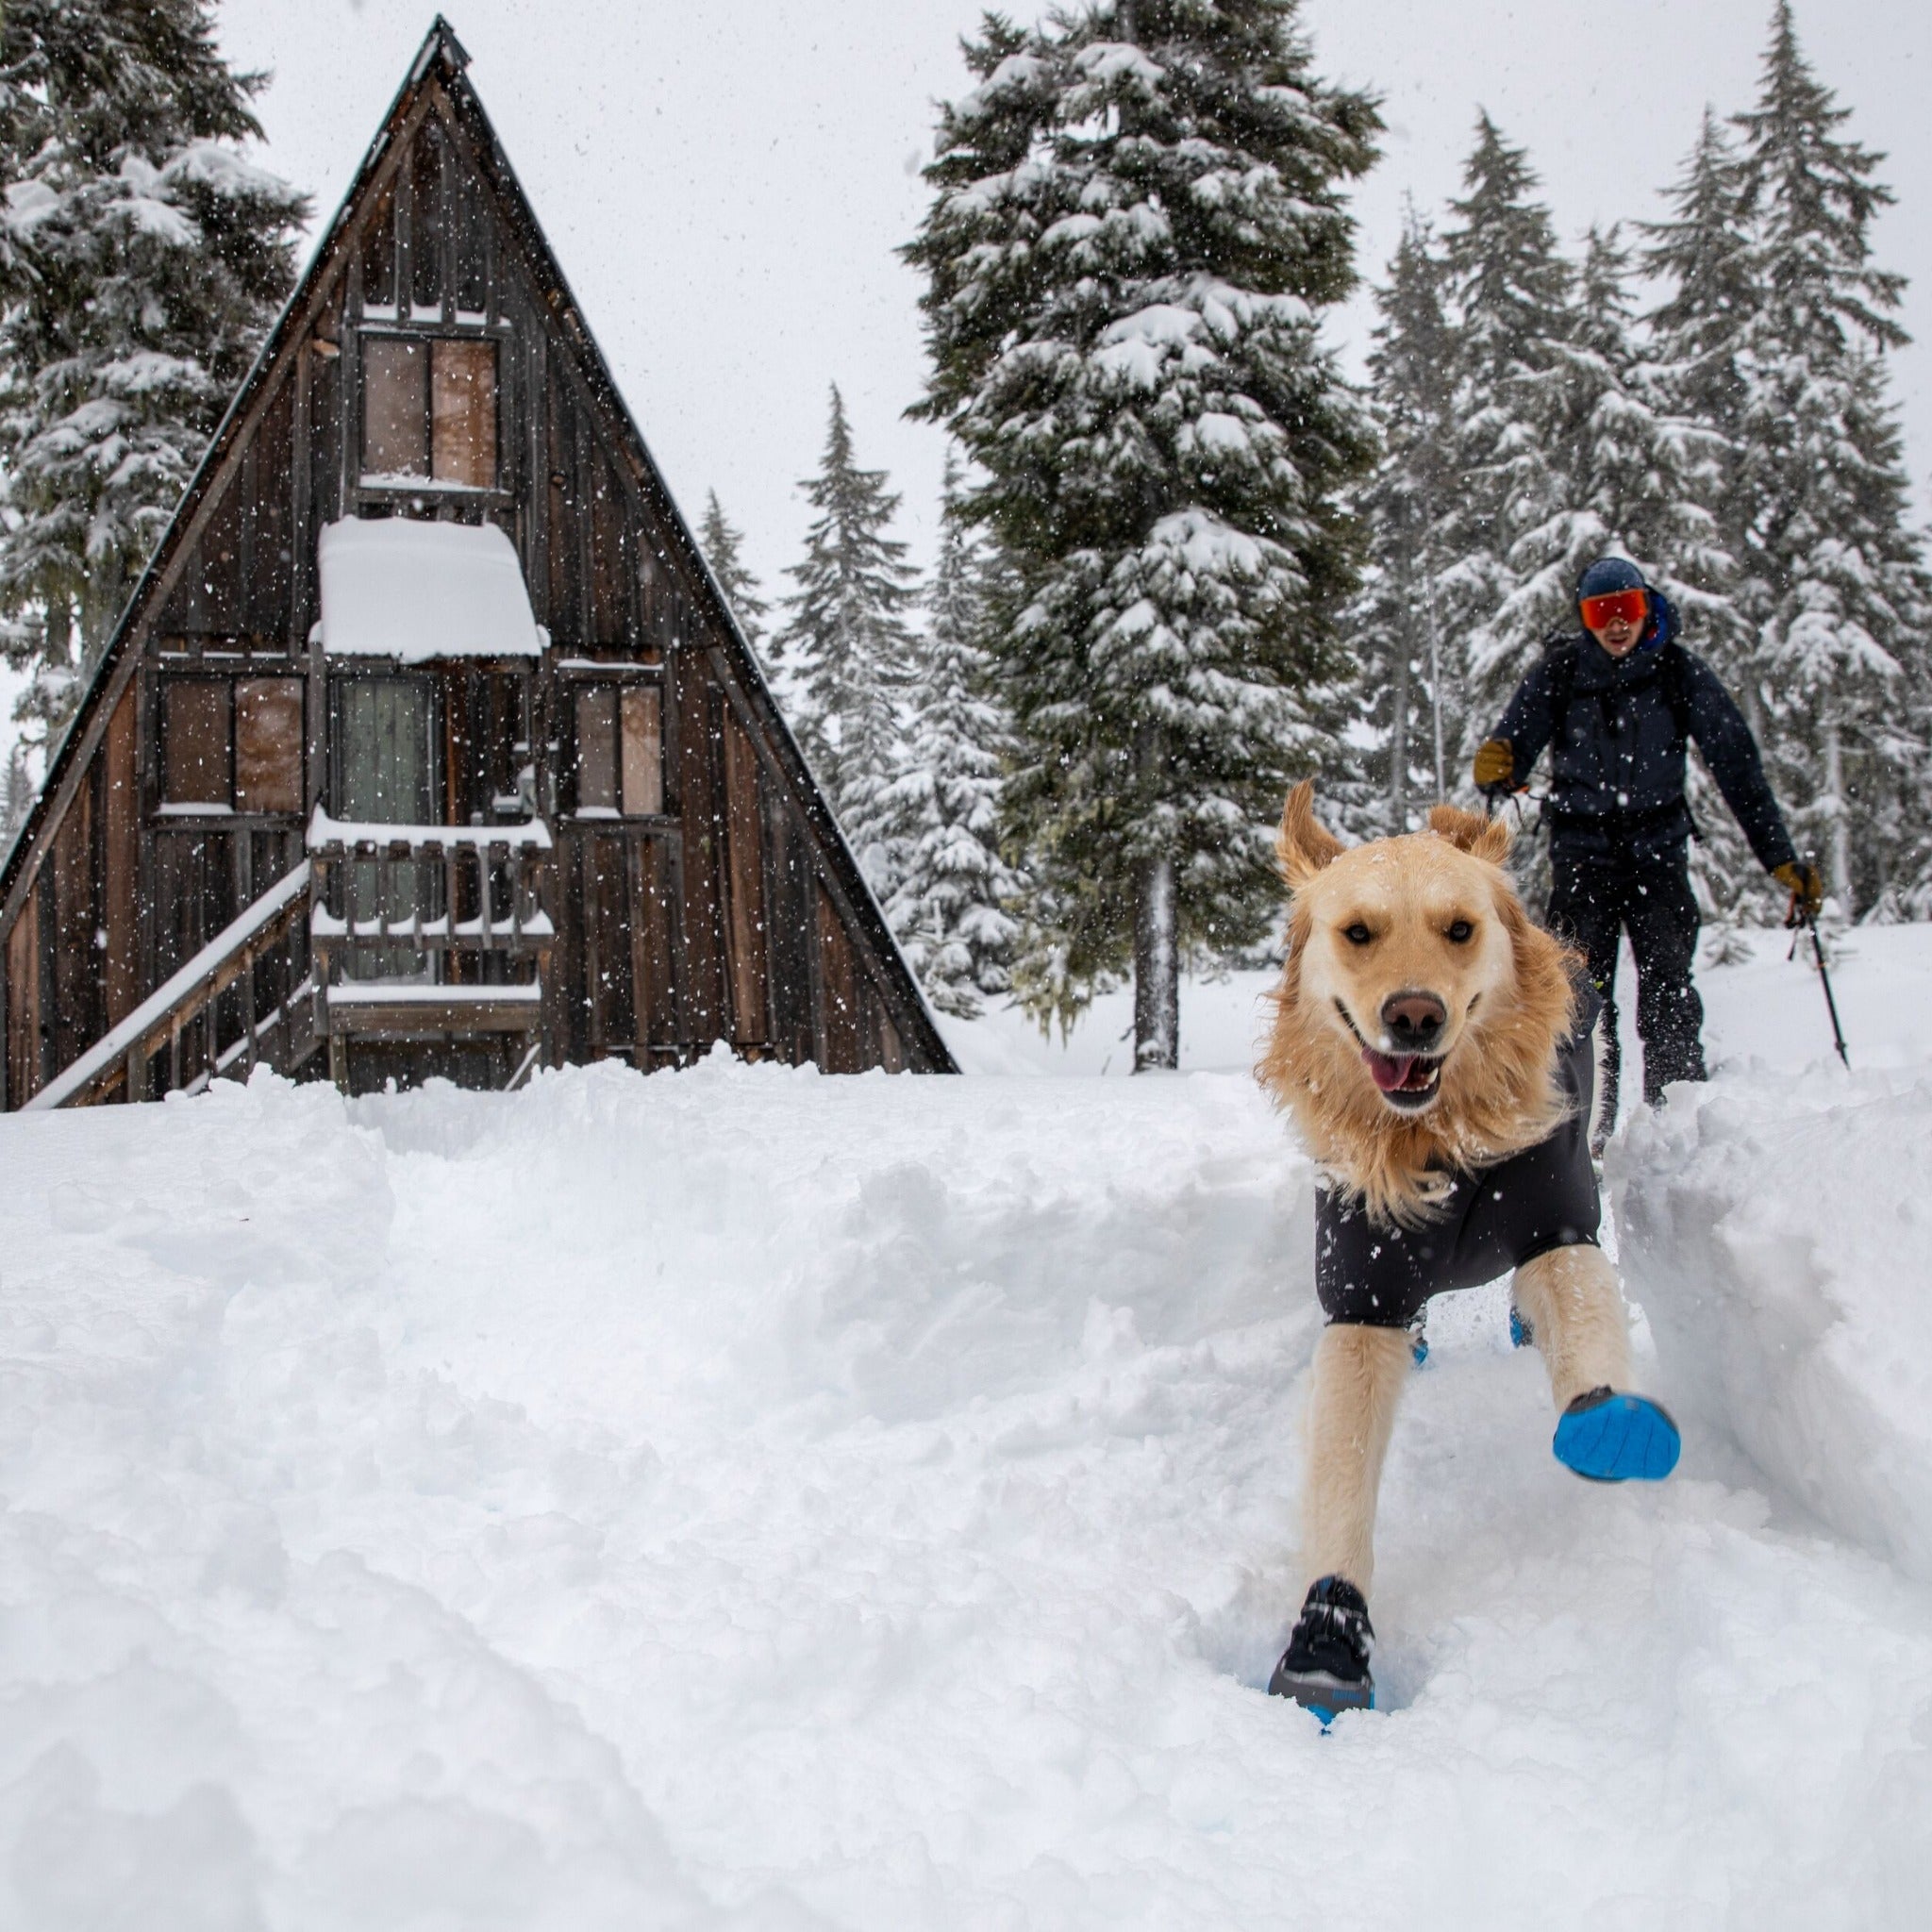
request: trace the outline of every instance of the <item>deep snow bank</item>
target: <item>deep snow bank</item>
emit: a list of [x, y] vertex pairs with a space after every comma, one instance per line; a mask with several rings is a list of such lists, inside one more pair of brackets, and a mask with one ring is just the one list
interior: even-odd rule
[[[0, 1926], [341, 1932], [497, 1927], [1196, 1927], [1914, 1926], [1932, 1890], [1932, 1604], [1877, 1557], [1777, 1521], [1755, 1479], [1727, 1484], [1700, 1411], [1681, 1478], [1658, 1491], [1592, 1490], [1555, 1466], [1541, 1365], [1507, 1348], [1499, 1293], [1442, 1310], [1391, 1453], [1374, 1608], [1388, 1709], [1320, 1735], [1259, 1688], [1294, 1607], [1298, 1386], [1314, 1333], [1309, 1174], [1246, 1078], [847, 1080], [719, 1063], [643, 1080], [616, 1066], [549, 1075], [511, 1100], [438, 1091], [356, 1103], [266, 1079], [197, 1101], [0, 1124]], [[1726, 1176], [1729, 1147], [1838, 1129], [1744, 1066], [1703, 1098], [1719, 1111], [1632, 1130], [1631, 1161], [1678, 1144], [1689, 1174]], [[1774, 1042], [1801, 1035], [1816, 988], [1767, 958], [1748, 1005]], [[1887, 1133], [1923, 1132], [1931, 1101], [1906, 1073], [1826, 1101], [1899, 1103]], [[1253, 991], [1225, 982], [1199, 1039], [1231, 1058], [1254, 1025]], [[1880, 957], [1925, 976], [1890, 939], [1846, 967], [1855, 1046]], [[1733, 1058], [1748, 1058], [1725, 989], [1713, 975], [1712, 1008]]]
[[1890, 1557], [1909, 1574], [1932, 1581], [1932, 1081], [1924, 1074], [1845, 1074], [1821, 1063], [1800, 1079], [1760, 1068], [1729, 1075], [1703, 1093], [1681, 1092], [1661, 1115], [1640, 1114], [1613, 1156], [1615, 1206], [1628, 1288], [1650, 1316], [1669, 1384], [1689, 1414], [1728, 1434], [1768, 1474], [1836, 1528]]

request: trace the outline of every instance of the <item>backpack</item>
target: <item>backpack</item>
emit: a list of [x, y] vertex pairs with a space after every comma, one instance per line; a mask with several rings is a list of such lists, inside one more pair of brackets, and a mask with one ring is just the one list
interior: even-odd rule
[[[1562, 728], [1574, 692], [1574, 682], [1581, 650], [1587, 641], [1572, 632], [1553, 632], [1544, 641], [1544, 659], [1552, 667], [1551, 696], [1558, 731]], [[1660, 646], [1659, 683], [1679, 741], [1688, 741], [1690, 735], [1690, 702], [1688, 685], [1690, 668], [1688, 655], [1674, 638]]]

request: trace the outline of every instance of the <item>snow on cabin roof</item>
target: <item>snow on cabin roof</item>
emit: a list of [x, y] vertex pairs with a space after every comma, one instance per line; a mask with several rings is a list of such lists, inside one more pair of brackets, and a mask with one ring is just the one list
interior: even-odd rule
[[319, 545], [321, 616], [314, 635], [329, 656], [378, 657], [412, 662], [453, 658], [539, 657], [548, 638], [536, 624], [518, 559], [509, 540], [500, 528], [391, 518], [341, 521], [324, 527]]

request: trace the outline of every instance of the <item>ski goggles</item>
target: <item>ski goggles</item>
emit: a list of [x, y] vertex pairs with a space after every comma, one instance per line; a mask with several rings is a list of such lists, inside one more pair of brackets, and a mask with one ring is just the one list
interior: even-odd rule
[[1592, 632], [1602, 631], [1620, 620], [1634, 625], [1643, 624], [1649, 609], [1648, 594], [1643, 589], [1629, 589], [1583, 598], [1578, 606], [1582, 622]]

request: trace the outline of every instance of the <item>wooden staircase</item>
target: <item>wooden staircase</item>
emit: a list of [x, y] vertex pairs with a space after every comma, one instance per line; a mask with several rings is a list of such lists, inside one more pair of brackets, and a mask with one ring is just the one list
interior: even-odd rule
[[[292, 1074], [313, 1054], [317, 1041], [315, 986], [307, 970], [307, 930], [312, 867], [306, 859], [261, 896], [110, 1031], [31, 1097], [24, 1111], [153, 1098], [158, 1062], [160, 1091], [197, 1091], [217, 1076], [246, 1077], [259, 1062]], [[281, 966], [287, 994], [258, 999], [258, 970], [273, 962]]]
[[153, 1099], [171, 1091], [198, 1092], [216, 1077], [246, 1078], [259, 1063], [292, 1075], [325, 1049], [330, 1077], [346, 1091], [353, 1043], [395, 1044], [508, 1037], [522, 1043], [508, 1085], [517, 1085], [542, 1056], [544, 1016], [543, 981], [555, 931], [545, 906], [552, 871], [550, 833], [542, 824], [459, 827], [344, 824], [317, 811], [308, 831], [308, 857], [197, 953], [138, 1008], [25, 1103], [30, 1110]]

